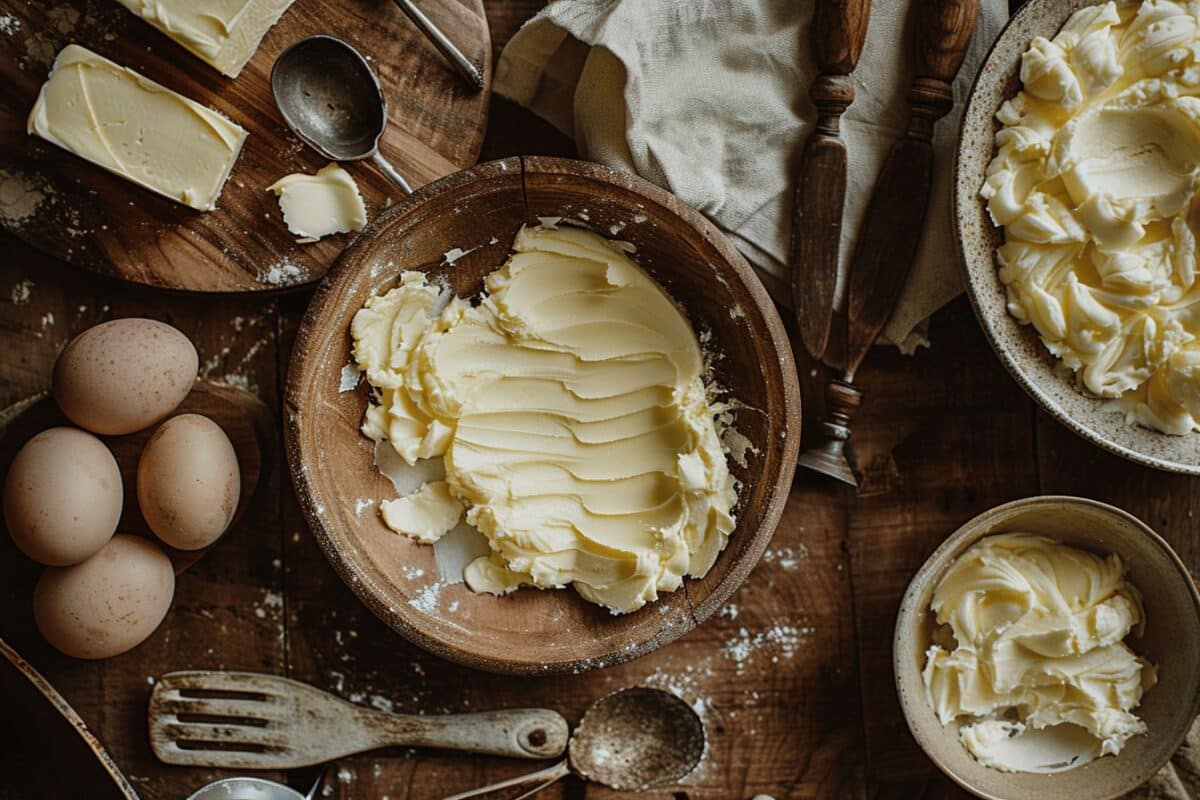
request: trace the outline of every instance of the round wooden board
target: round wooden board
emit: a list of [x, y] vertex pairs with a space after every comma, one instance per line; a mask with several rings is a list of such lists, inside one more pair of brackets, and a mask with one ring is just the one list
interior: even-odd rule
[[[315, 295], [297, 335], [287, 383], [285, 433], [289, 466], [300, 503], [327, 557], [358, 597], [393, 629], [431, 652], [478, 669], [526, 675], [577, 672], [609, 666], [643, 655], [683, 635], [719, 609], [755, 566], [774, 532], [790, 488], [800, 439], [799, 389], [792, 353], [780, 318], [753, 270], [713, 225], [676, 198], [638, 178], [588, 163], [528, 156], [487, 163], [438, 181], [378, 218], [349, 249]], [[635, 258], [678, 300], [697, 331], [711, 331], [716, 382], [744, 405], [736, 414], [736, 428], [754, 444], [744, 466], [729, 462], [741, 486], [734, 534], [709, 574], [635, 613], [616, 617], [569, 591], [523, 590], [502, 598], [472, 593], [457, 576], [440, 576], [434, 549], [388, 530], [379, 518], [378, 501], [396, 494], [374, 465], [372, 443], [358, 431], [368, 400], [367, 386], [341, 391], [341, 370], [350, 360], [350, 320], [366, 299], [393, 286], [403, 270], [418, 270], [447, 281], [460, 297], [477, 295], [484, 276], [504, 262], [519, 226], [557, 215], [636, 245]], [[455, 247], [468, 252], [450, 265], [444, 255]]]
[[[489, 31], [481, 0], [420, 0], [419, 6], [485, 71], [485, 91], [472, 91], [394, 3], [383, 0], [297, 0], [265, 38], [256, 54], [237, 79], [227, 78], [112, 0], [0, 0], [0, 122], [3, 134], [0, 158], [0, 225], [41, 250], [75, 265], [126, 280], [174, 289], [208, 292], [272, 291], [308, 284], [321, 278], [349, 241], [344, 235], [301, 246], [284, 226], [276, 198], [265, 188], [287, 173], [313, 172], [328, 163], [290, 133], [274, 104], [268, 78], [276, 57], [293, 42], [318, 32], [345, 39], [364, 53], [378, 73], [389, 105], [389, 126], [379, 148], [417, 187], [475, 163], [484, 136], [492, 71]], [[26, 119], [57, 51], [74, 41], [230, 117], [250, 133], [216, 210], [200, 213], [130, 183], [26, 133]], [[395, 200], [393, 186], [367, 163], [345, 165], [358, 181], [372, 219]]]

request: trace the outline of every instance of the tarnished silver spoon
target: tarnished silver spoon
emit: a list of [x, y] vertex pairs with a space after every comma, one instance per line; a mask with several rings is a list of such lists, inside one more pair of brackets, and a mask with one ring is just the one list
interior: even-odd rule
[[676, 783], [692, 772], [704, 754], [705, 736], [702, 721], [689, 705], [673, 694], [648, 687], [633, 687], [601, 698], [588, 709], [569, 741], [567, 758], [547, 769], [448, 797], [443, 800], [465, 800], [502, 789], [538, 783], [533, 789], [513, 800], [528, 798], [573, 772], [583, 779], [621, 791], [639, 792]]
[[339, 39], [324, 34], [297, 41], [279, 56], [272, 69], [271, 86], [276, 103], [286, 123], [301, 140], [331, 161], [350, 161], [369, 160], [406, 195], [412, 192], [411, 186], [401, 173], [378, 152], [379, 141], [388, 123], [387, 104], [377, 76], [364, 57], [354, 47]]

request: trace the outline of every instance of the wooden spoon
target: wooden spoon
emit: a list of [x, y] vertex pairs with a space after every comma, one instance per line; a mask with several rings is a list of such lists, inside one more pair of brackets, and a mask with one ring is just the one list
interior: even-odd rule
[[975, 26], [979, 0], [921, 0], [912, 7], [917, 15], [916, 40], [917, 74], [908, 94], [910, 117], [906, 134], [893, 146], [877, 181], [851, 265], [848, 312], [849, 322], [848, 342], [842, 378], [832, 380], [826, 390], [827, 417], [821, 426], [825, 439], [819, 446], [800, 455], [798, 464], [857, 487], [857, 481], [843, 450], [851, 434], [851, 423], [862, 401], [862, 393], [853, 385], [855, 374], [891, 315], [912, 266], [923, 229], [931, 186], [933, 159], [932, 137], [935, 123], [953, 108], [952, 82], [962, 63]]

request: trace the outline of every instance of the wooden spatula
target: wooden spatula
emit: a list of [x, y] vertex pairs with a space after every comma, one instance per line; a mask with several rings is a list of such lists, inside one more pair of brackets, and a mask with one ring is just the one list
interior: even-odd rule
[[839, 264], [839, 252], [846, 186], [847, 150], [839, 135], [840, 117], [856, 96], [850, 76], [857, 65], [865, 40], [869, 22], [870, 0], [818, 0], [812, 25], [812, 42], [819, 72], [809, 92], [819, 112], [816, 126], [805, 145], [796, 186], [790, 256], [794, 308], [803, 343], [814, 359], [821, 359], [828, 343]]
[[853, 384], [856, 372], [891, 315], [912, 266], [923, 229], [930, 191], [933, 162], [932, 138], [935, 123], [953, 108], [952, 82], [961, 65], [974, 30], [979, 0], [920, 0], [912, 5], [917, 17], [915, 50], [917, 67], [915, 79], [909, 91], [910, 117], [906, 134], [893, 146], [877, 181], [851, 264], [848, 309], [849, 326], [847, 350], [841, 379], [832, 380], [826, 392], [827, 418], [821, 427], [826, 439], [820, 446], [801, 455], [798, 464], [854, 485], [858, 484], [843, 451], [854, 416], [862, 401], [862, 394]]
[[522, 709], [440, 716], [400, 715], [359, 707], [301, 682], [274, 676], [243, 672], [189, 671], [165, 674], [156, 684], [149, 702], [150, 743], [156, 756], [165, 763], [239, 769], [290, 769], [326, 762], [343, 756], [389, 746], [419, 746], [529, 759], [557, 758], [565, 751], [569, 736], [569, 725], [558, 712], [541, 709]]

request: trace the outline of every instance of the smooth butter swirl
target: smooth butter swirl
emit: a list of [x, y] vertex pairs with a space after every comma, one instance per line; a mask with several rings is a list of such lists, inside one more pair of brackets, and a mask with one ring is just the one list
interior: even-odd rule
[[1077, 11], [1053, 40], [1035, 39], [1021, 64], [1022, 91], [1000, 109], [997, 148], [982, 193], [994, 222], [1007, 232], [998, 256], [1011, 314], [1034, 327], [1049, 350], [1074, 372], [1080, 388], [1098, 397], [1121, 398], [1130, 420], [1170, 434], [1184, 434], [1200, 428], [1200, 289], [1196, 285], [1196, 231], [1200, 216], [1193, 198], [1200, 185], [1200, 12], [1196, 5], [1152, 0], [1138, 5], [1110, 3]]
[[952, 637], [930, 647], [923, 676], [931, 703], [942, 724], [961, 721], [960, 737], [967, 749], [984, 765], [1010, 771], [1052, 772], [1075, 766], [1099, 756], [1118, 753], [1130, 737], [1145, 732], [1147, 727], [1132, 711], [1155, 680], [1154, 670], [1122, 642], [1132, 632], [1140, 632], [1145, 619], [1139, 592], [1125, 580], [1123, 563], [1115, 554], [1105, 558], [1036, 535], [999, 534], [981, 540], [958, 558], [936, 588], [931, 606], [939, 624], [946, 626]]
[[[400, 286], [370, 301], [354, 319], [355, 356], [381, 400], [367, 412], [363, 431], [375, 440], [386, 438], [407, 462], [444, 455], [447, 488], [467, 509], [467, 520], [488, 537], [493, 553], [468, 565], [464, 577], [472, 590], [504, 594], [523, 584], [545, 588], [572, 585], [587, 600], [627, 613], [680, 586], [684, 575], [704, 576], [728, 541], [736, 497], [703, 382], [703, 360], [695, 333], [675, 304], [647, 274], [602, 238], [582, 230], [525, 228], [518, 233], [509, 262], [485, 278], [486, 293], [477, 307], [455, 297], [439, 312], [439, 291], [418, 273], [405, 273]], [[384, 519], [400, 530], [430, 541], [428, 505], [417, 514], [393, 505], [394, 519]], [[404, 531], [408, 518], [422, 531]]]

